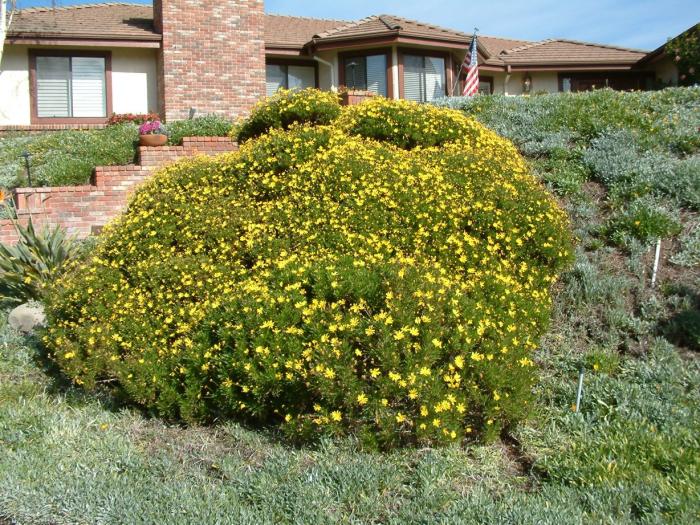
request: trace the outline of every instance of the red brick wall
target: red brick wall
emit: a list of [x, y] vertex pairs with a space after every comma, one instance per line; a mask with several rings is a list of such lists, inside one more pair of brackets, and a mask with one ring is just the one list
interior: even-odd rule
[[[81, 238], [86, 237], [120, 214], [126, 207], [128, 198], [135, 187], [149, 177], [154, 169], [177, 159], [198, 154], [214, 155], [233, 150], [237, 147], [230, 139], [222, 137], [196, 137], [183, 139], [183, 146], [157, 147], [139, 147], [139, 164], [123, 166], [96, 167], [91, 185], [60, 187], [21, 188], [14, 190], [14, 199], [19, 222], [26, 225], [30, 216], [35, 226], [61, 226], [71, 235]], [[16, 231], [10, 220], [0, 220], [0, 243], [12, 244], [17, 241]]]
[[265, 92], [264, 13], [263, 0], [155, 0], [154, 5], [154, 19], [157, 25], [162, 25], [163, 43], [158, 65], [160, 106], [166, 121], [188, 118], [190, 108], [195, 108], [198, 114], [214, 113], [234, 118], [246, 114], [252, 106]]

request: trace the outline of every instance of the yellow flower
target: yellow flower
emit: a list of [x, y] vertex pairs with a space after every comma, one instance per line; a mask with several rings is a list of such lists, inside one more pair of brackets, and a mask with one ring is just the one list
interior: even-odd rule
[[397, 423], [401, 423], [405, 422], [407, 418], [406, 417], [405, 415], [399, 412], [396, 416], [396, 419]]
[[367, 396], [363, 393], [362, 393], [357, 396], [357, 401], [359, 405], [365, 405], [368, 401], [368, 400]]
[[336, 410], [336, 411], [331, 412], [331, 419], [334, 421], [339, 422], [342, 420], [342, 416], [341, 412]]

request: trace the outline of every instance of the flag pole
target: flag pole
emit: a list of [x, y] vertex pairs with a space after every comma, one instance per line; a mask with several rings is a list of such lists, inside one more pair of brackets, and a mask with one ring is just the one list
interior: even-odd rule
[[[464, 68], [464, 63], [466, 62], [467, 56], [470, 56], [471, 52], [471, 47], [472, 43], [471, 43], [471, 41], [464, 58], [460, 64], [459, 69], [456, 75], [456, 79], [453, 88], [452, 92], [452, 96], [455, 96], [455, 92], [459, 83], [460, 77]], [[476, 27], [474, 27], [474, 31], [472, 39], [472, 42], [477, 38], [477, 32], [480, 30]]]

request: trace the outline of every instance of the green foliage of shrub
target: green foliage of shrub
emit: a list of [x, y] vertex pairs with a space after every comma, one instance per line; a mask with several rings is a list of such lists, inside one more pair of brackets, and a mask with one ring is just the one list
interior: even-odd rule
[[422, 106], [405, 101], [398, 101], [393, 104], [386, 104], [383, 98], [378, 97], [370, 99], [364, 103], [349, 107], [344, 113], [337, 124], [348, 133], [390, 143], [405, 149], [411, 149], [418, 146], [423, 147], [437, 146], [463, 138], [475, 137], [478, 124], [470, 119], [466, 119], [457, 111], [440, 110], [433, 106]]
[[293, 124], [301, 124], [305, 123], [321, 125], [330, 123], [340, 115], [340, 102], [337, 93], [325, 92], [310, 88], [302, 90], [278, 90], [275, 95], [259, 102], [253, 109], [250, 116], [232, 129], [231, 136], [240, 143], [261, 135], [273, 129], [287, 129]]
[[700, 266], [700, 222], [690, 222], [683, 233], [679, 238], [680, 244], [680, 250], [671, 256], [671, 261], [675, 264], [687, 267]]
[[22, 155], [25, 151], [30, 153], [32, 184], [36, 186], [44, 186], [79, 185], [88, 183], [95, 166], [127, 164], [133, 162], [138, 138], [137, 126], [130, 124], [119, 124], [96, 130], [79, 130], [61, 131], [35, 135], [15, 135], [0, 139], [0, 186], [12, 188], [29, 184], [25, 175], [25, 164]]
[[225, 137], [229, 135], [233, 127], [232, 122], [225, 118], [215, 115], [207, 115], [185, 120], [175, 121], [168, 124], [169, 143], [175, 145], [181, 145], [183, 137]]
[[[165, 169], [135, 195], [127, 213], [106, 234], [91, 261], [76, 268], [54, 288], [47, 306], [50, 328], [46, 343], [65, 373], [88, 388], [105, 379], [113, 380], [130, 399], [164, 416], [200, 421], [227, 418], [278, 424], [296, 438], [353, 432], [369, 447], [451, 442], [475, 436], [490, 440], [530, 412], [534, 371], [531, 353], [548, 322], [551, 284], [572, 255], [566, 216], [533, 177], [511, 144], [457, 113], [382, 100], [375, 119], [383, 121], [388, 113], [411, 114], [424, 130], [435, 114], [466, 132], [439, 147], [405, 150], [375, 139], [380, 125], [362, 111], [370, 137], [348, 134], [345, 114], [333, 126], [294, 126], [288, 130], [277, 129], [243, 145], [240, 151], [214, 159], [191, 159]], [[310, 93], [302, 92], [289, 100], [291, 105], [308, 103]]]
[[59, 277], [65, 263], [79, 254], [80, 244], [67, 237], [60, 227], [48, 228], [36, 231], [30, 218], [26, 227], [15, 221], [15, 227], [20, 239], [14, 246], [0, 244], [0, 304], [21, 303], [31, 300], [43, 299], [46, 287]]
[[[691, 153], [700, 149], [700, 134], [696, 133], [700, 125], [700, 88], [670, 88], [653, 92], [622, 93], [606, 89], [583, 93], [563, 93], [533, 97], [506, 97], [502, 96], [474, 97], [456, 97], [441, 99], [435, 104], [464, 111], [500, 134], [512, 140], [523, 152], [528, 148], [549, 154], [553, 150], [569, 145], [586, 146], [599, 135], [612, 130], [626, 130], [639, 133], [651, 144], [657, 144], [685, 154]], [[550, 143], [546, 152], [539, 142]]]
[[625, 130], [604, 133], [594, 140], [583, 156], [583, 161], [590, 169], [594, 177], [608, 187], [612, 199], [620, 201], [634, 200], [638, 197], [649, 194], [673, 198], [678, 205], [693, 209], [700, 209], [700, 154], [680, 159], [668, 152], [646, 145], [640, 136]]
[[633, 238], [644, 244], [650, 244], [659, 239], [663, 239], [680, 233], [681, 227], [679, 220], [675, 215], [653, 199], [643, 198], [634, 201], [627, 207], [613, 214], [607, 226], [607, 234], [616, 244], [625, 245], [627, 238]]

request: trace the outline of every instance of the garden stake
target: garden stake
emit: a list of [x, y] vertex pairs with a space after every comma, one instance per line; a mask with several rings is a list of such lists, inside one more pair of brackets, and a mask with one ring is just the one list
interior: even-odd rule
[[575, 407], [575, 411], [577, 414], [580, 410], [580, 405], [583, 392], [584, 369], [582, 367], [579, 372], [579, 376], [577, 396], [576, 401]]
[[661, 239], [657, 239], [655, 258], [651, 282], [651, 286], [654, 287], [657, 277], [658, 270], [660, 257], [661, 243]]
[[23, 152], [21, 156], [24, 157], [25, 163], [25, 168], [29, 187], [33, 187], [32, 186], [30, 167], [30, 153], [26, 151], [24, 152]]

